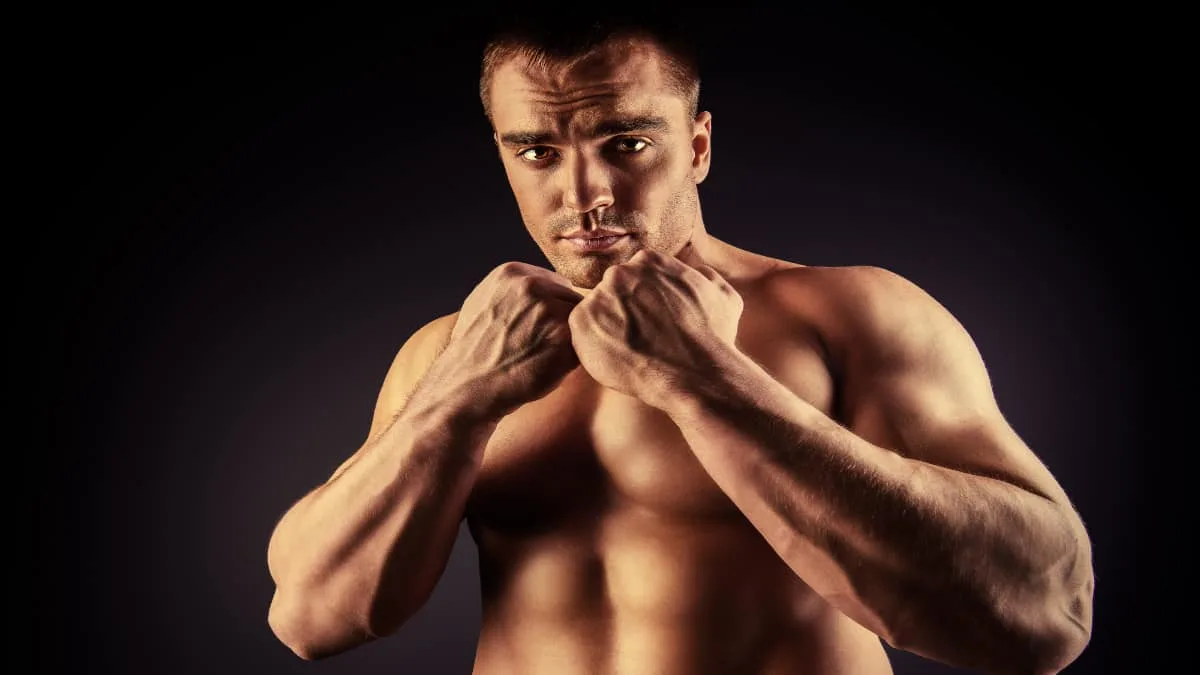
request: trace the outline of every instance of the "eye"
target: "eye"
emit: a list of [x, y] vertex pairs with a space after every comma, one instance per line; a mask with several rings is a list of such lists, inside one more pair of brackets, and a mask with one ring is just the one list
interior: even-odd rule
[[517, 156], [526, 161], [533, 162], [541, 161], [547, 159], [552, 152], [552, 149], [545, 146], [537, 146], [522, 150]]
[[646, 140], [639, 138], [627, 137], [618, 139], [615, 144], [616, 149], [621, 153], [630, 154], [634, 154], [640, 152], [650, 145]]

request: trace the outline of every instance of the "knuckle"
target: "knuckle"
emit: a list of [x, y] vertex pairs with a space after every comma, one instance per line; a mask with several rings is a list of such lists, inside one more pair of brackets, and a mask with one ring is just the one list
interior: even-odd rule
[[521, 263], [516, 261], [508, 261], [497, 266], [493, 272], [502, 278], [509, 278], [519, 276], [525, 276], [523, 267]]
[[535, 284], [535, 280], [533, 277], [526, 275], [510, 275], [508, 278], [515, 289], [522, 293], [530, 293], [534, 288]]
[[624, 265], [618, 266], [612, 268], [611, 276], [614, 282], [618, 285], [624, 284], [630, 282], [635, 278], [641, 276], [641, 267]]

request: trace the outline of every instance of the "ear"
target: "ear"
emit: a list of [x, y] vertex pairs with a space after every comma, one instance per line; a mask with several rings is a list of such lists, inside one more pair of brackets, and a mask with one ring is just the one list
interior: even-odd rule
[[697, 116], [693, 127], [692, 148], [693, 152], [692, 171], [694, 183], [699, 184], [708, 176], [711, 160], [711, 113], [702, 110]]
[[504, 164], [504, 149], [499, 139], [497, 131], [493, 131], [492, 137], [495, 149], [497, 153], [496, 157]]

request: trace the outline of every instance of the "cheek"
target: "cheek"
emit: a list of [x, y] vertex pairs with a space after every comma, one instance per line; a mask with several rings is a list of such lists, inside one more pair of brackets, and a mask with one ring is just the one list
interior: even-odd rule
[[651, 160], [639, 165], [627, 172], [623, 173], [617, 197], [636, 210], [661, 211], [669, 200], [679, 191], [681, 181], [688, 179], [689, 163], [679, 157], [679, 152], [661, 154]]
[[506, 172], [510, 187], [522, 214], [533, 215], [544, 213], [550, 208], [554, 199], [550, 184], [546, 181], [544, 172], [538, 172], [509, 168], [506, 164]]

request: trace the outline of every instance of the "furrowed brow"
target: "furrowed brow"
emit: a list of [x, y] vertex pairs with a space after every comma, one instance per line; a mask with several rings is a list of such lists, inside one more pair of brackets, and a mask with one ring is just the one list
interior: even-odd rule
[[517, 146], [546, 144], [552, 140], [554, 134], [544, 131], [515, 131], [505, 133], [500, 135], [500, 141], [507, 145]]
[[[591, 137], [600, 137], [641, 132], [664, 132], [669, 130], [669, 124], [665, 118], [657, 116], [637, 116], [605, 120], [594, 126], [591, 132]], [[554, 134], [547, 131], [512, 131], [500, 135], [500, 141], [504, 144], [514, 146], [527, 146], [547, 144], [553, 141]]]
[[598, 137], [649, 131], [664, 132], [670, 129], [666, 118], [655, 116], [636, 116], [634, 117], [620, 118], [602, 121], [593, 128], [592, 137]]

